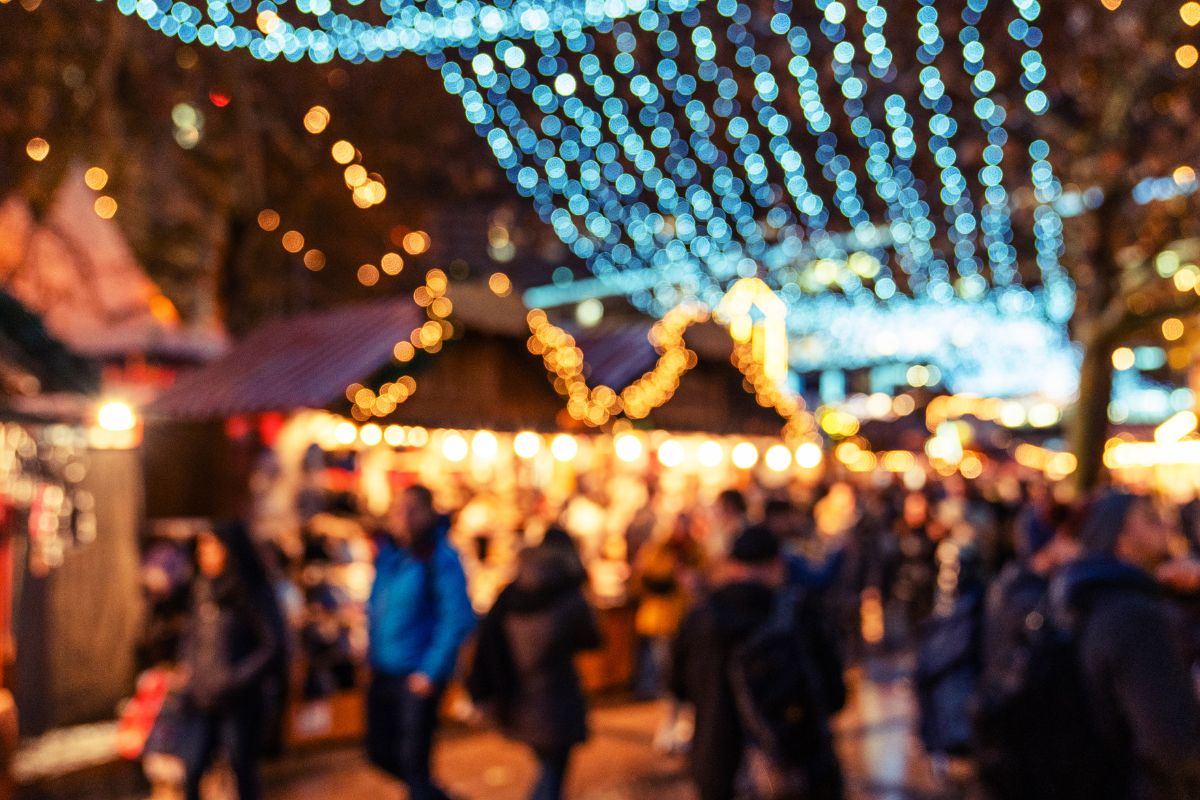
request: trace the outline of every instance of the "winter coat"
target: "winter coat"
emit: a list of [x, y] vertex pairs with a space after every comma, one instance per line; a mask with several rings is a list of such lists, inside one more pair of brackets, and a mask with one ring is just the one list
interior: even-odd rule
[[972, 737], [970, 709], [976, 692], [980, 670], [980, 656], [983, 620], [983, 595], [981, 587], [969, 587], [958, 596], [948, 614], [931, 616], [924, 624], [918, 648], [915, 681], [920, 720], [919, 733], [928, 752], [943, 754], [965, 754], [970, 748]]
[[368, 603], [369, 662], [376, 673], [396, 677], [420, 672], [437, 683], [450, 679], [455, 667], [459, 648], [475, 626], [476, 618], [467, 593], [465, 575], [459, 555], [448, 542], [444, 525], [438, 532], [431, 552], [423, 558], [398, 545], [389, 537], [381, 535], [376, 564], [376, 577]]
[[[728, 786], [730, 796], [743, 753], [744, 739], [729, 679], [729, 664], [733, 650], [768, 619], [775, 596], [771, 589], [758, 583], [738, 582], [719, 588], [704, 602], [693, 609], [684, 620], [676, 640], [672, 661], [672, 691], [680, 700], [691, 702], [695, 708], [695, 726], [691, 750], [691, 773], [699, 787], [713, 787], [712, 796], [720, 796]], [[702, 796], [711, 794], [702, 790]]]
[[255, 696], [266, 673], [282, 647], [282, 643], [271, 622], [269, 610], [250, 600], [234, 576], [226, 575], [216, 579], [201, 578], [196, 583], [188, 627], [181, 649], [181, 662], [189, 677], [186, 695], [191, 706], [204, 713], [219, 712], [237, 705], [240, 698]]
[[982, 646], [983, 650], [982, 681], [985, 686], [1001, 686], [1008, 682], [1018, 666], [1015, 662], [1022, 657], [1028, 637], [1028, 617], [1042, 606], [1050, 582], [1021, 562], [1012, 562], [1003, 569], [987, 592]]
[[1078, 644], [1085, 688], [1095, 729], [1113, 765], [1114, 796], [1146, 800], [1181, 800], [1200, 797], [1200, 708], [1184, 653], [1183, 636], [1152, 578], [1141, 570], [1110, 558], [1088, 558], [1067, 567], [1052, 591], [1080, 613]]
[[[695, 728], [691, 752], [691, 773], [703, 797], [731, 797], [746, 743], [730, 683], [730, 667], [733, 651], [769, 619], [776, 599], [776, 592], [761, 583], [747, 581], [731, 583], [717, 589], [686, 616], [673, 647], [671, 686], [674, 696], [695, 706]], [[820, 677], [827, 712], [832, 712], [841, 707], [845, 698], [840, 655], [832, 639], [832, 633], [818, 624], [817, 603], [805, 601], [796, 615], [797, 635], [806, 638], [814, 658], [813, 671]], [[826, 754], [806, 754], [811, 758], [833, 757], [831, 746]]]
[[539, 751], [559, 751], [584, 741], [588, 735], [586, 703], [574, 659], [578, 652], [601, 647], [601, 636], [594, 615], [582, 593], [578, 575], [553, 548], [541, 547], [529, 552], [522, 560], [516, 579], [501, 595], [493, 612], [503, 631], [516, 678], [511, 695], [501, 706], [501, 723], [507, 734]]

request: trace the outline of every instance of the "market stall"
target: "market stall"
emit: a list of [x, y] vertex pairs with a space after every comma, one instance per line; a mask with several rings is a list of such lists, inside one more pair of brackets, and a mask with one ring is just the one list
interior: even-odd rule
[[[438, 350], [401, 361], [399, 345], [422, 324], [413, 304], [397, 301], [309, 315], [268, 325], [231, 350], [225, 358], [179, 381], [150, 408], [146, 457], [168, 461], [171, 428], [202, 425], [222, 433], [212, 446], [241, 453], [221, 482], [249, 487], [246, 497], [213, 505], [209, 514], [240, 506], [286, 567], [288, 611], [300, 650], [288, 736], [294, 743], [357, 732], [365, 645], [362, 610], [372, 581], [372, 530], [399, 487], [419, 482], [433, 489], [438, 507], [452, 518], [451, 539], [463, 557], [476, 610], [485, 611], [510, 578], [517, 550], [538, 540], [549, 525], [562, 524], [578, 542], [589, 572], [591, 592], [607, 634], [605, 650], [581, 659], [587, 686], [596, 691], [629, 684], [634, 662], [633, 610], [627, 592], [631, 558], [630, 530], [644, 541], [649, 520], [671, 518], [682, 508], [703, 508], [722, 488], [748, 484], [752, 471], [783, 484], [794, 468], [794, 456], [778, 441], [780, 418], [742, 390], [743, 375], [730, 363], [731, 345], [719, 329], [696, 329], [703, 356], [636, 430], [627, 421], [592, 430], [567, 415], [553, 376], [528, 348], [530, 330], [521, 304], [464, 287], [454, 295], [453, 333]], [[653, 367], [658, 355], [647, 339], [649, 324], [584, 330], [589, 380], [619, 390]], [[384, 415], [360, 414], [386, 396], [404, 398]], [[400, 392], [365, 392], [387, 378]], [[174, 514], [204, 515], [194, 502]], [[152, 484], [150, 508], [159, 507]]]

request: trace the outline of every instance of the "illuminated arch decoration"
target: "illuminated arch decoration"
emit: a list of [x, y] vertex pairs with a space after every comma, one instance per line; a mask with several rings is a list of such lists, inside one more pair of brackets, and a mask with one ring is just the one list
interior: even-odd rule
[[674, 394], [683, 375], [696, 365], [698, 356], [684, 344], [684, 334], [690, 326], [710, 319], [709, 309], [698, 303], [686, 303], [674, 308], [652, 327], [649, 338], [660, 355], [654, 366], [619, 393], [607, 386], [589, 387], [584, 374], [584, 354], [577, 346], [573, 336], [561, 328], [550, 323], [544, 311], [536, 309], [530, 311], [526, 318], [532, 336], [528, 340], [529, 352], [541, 356], [545, 367], [554, 377], [555, 390], [568, 399], [567, 410], [571, 417], [593, 427], [600, 427], [622, 413], [630, 419], [642, 419], [669, 400]]
[[[567, 410], [571, 417], [591, 427], [601, 427], [622, 414], [629, 419], [642, 419], [672, 398], [683, 376], [697, 364], [697, 355], [687, 348], [684, 339], [687, 329], [717, 316], [701, 303], [686, 302], [670, 311], [652, 327], [649, 338], [659, 355], [656, 365], [619, 393], [607, 386], [589, 387], [584, 372], [584, 355], [571, 334], [550, 322], [544, 310], [532, 309], [526, 318], [531, 333], [527, 346], [531, 353], [541, 356], [559, 394], [568, 399]], [[731, 361], [743, 374], [747, 388], [762, 407], [774, 409], [784, 420], [781, 436], [793, 444], [815, 438], [815, 421], [806, 410], [802, 399], [793, 393], [766, 368], [762, 348], [755, 345], [754, 325], [741, 340], [735, 335]], [[739, 294], [759, 290], [749, 283]]]
[[[952, 8], [935, 0], [714, 0], [521, 0], [416, 2], [412, 0], [265, 0], [252, 8], [249, 0], [118, 0], [118, 6], [169, 35], [226, 49], [243, 48], [258, 58], [374, 60], [408, 51], [425, 55], [514, 184], [603, 286], [617, 286], [641, 309], [659, 317], [689, 298], [713, 307], [738, 279], [759, 276], [788, 304], [788, 330], [814, 365], [852, 366], [877, 360], [874, 335], [882, 318], [903, 342], [925, 342], [916, 357], [953, 365], [944, 372], [973, 375], [1001, 359], [1013, 341], [1073, 360], [1063, 322], [1072, 314], [1073, 288], [1059, 262], [1063, 222], [1055, 205], [1062, 193], [1043, 140], [1017, 142], [1011, 120], [1038, 116], [1047, 109], [1039, 0], [963, 0]], [[982, 381], [1039, 380], [1050, 372], [1028, 358], [1017, 358], [1018, 371], [992, 370]], [[987, 330], [968, 354], [955, 338], [962, 319]], [[1018, 250], [1035, 256], [1030, 264], [1018, 263]]]
[[743, 278], [733, 284], [717, 308], [714, 316], [728, 327], [731, 336], [736, 344], [745, 346], [753, 363], [758, 364], [766, 378], [781, 389], [786, 387], [789, 373], [788, 358], [790, 343], [787, 328], [788, 307], [766, 283], [757, 278]]

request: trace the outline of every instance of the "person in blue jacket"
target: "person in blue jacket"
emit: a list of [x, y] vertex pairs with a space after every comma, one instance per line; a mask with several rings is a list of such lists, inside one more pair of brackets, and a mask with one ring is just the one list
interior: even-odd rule
[[467, 592], [465, 575], [459, 556], [447, 540], [448, 521], [436, 513], [429, 489], [414, 484], [403, 491], [393, 506], [379, 535], [375, 580], [368, 605], [369, 660], [373, 678], [367, 695], [367, 757], [378, 767], [407, 785], [411, 800], [442, 800], [448, 796], [431, 780], [430, 757], [442, 693], [455, 667], [459, 648], [477, 623]]

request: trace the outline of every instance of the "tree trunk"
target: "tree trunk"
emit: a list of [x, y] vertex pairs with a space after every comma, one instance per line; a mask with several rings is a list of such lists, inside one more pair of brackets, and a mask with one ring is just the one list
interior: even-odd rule
[[1079, 382], [1079, 396], [1069, 430], [1070, 448], [1078, 460], [1074, 478], [1075, 487], [1081, 493], [1088, 492], [1099, 484], [1103, 475], [1103, 454], [1108, 426], [1108, 408], [1112, 392], [1113, 374], [1111, 343], [1106, 336], [1087, 337], [1083, 343], [1084, 349]]

